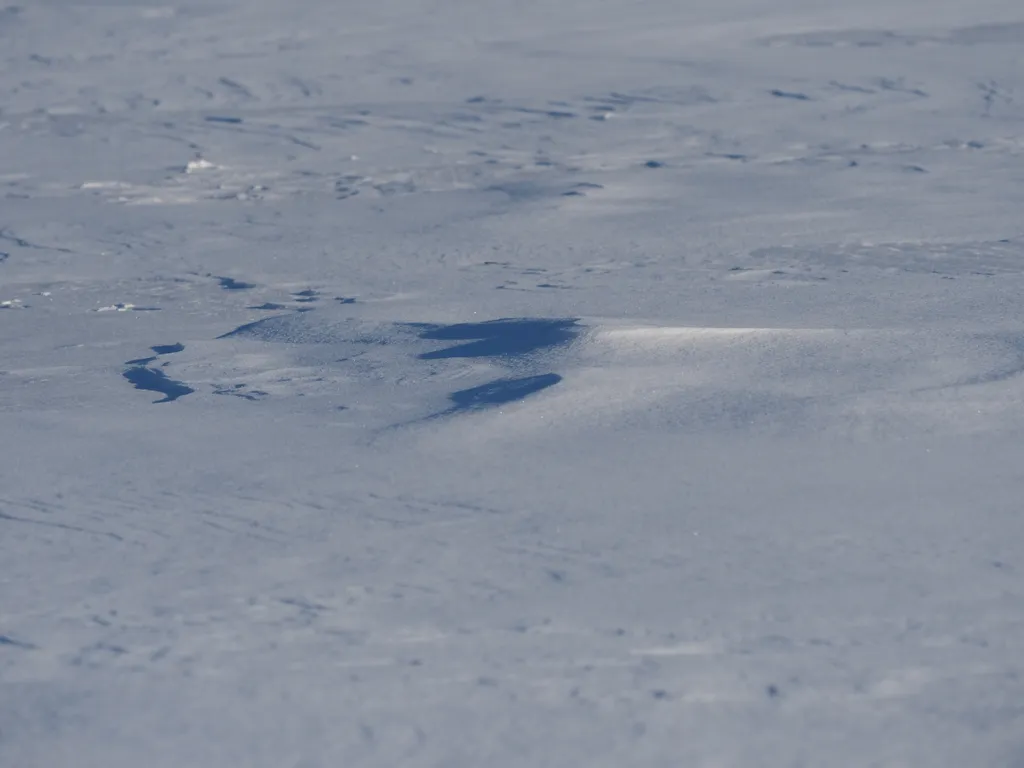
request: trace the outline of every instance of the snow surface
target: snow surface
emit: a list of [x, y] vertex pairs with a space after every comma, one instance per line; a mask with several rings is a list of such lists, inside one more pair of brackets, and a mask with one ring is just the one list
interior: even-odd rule
[[288, 0], [33, 0], [0, 8], [0, 648], [0, 767], [21, 768], [760, 766], [1024, 766], [1024, 9], [1019, 0], [558, 0]]

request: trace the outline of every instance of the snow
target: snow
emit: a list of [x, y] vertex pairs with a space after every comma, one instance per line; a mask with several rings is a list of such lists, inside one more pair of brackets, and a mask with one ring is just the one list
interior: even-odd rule
[[43, 0], [0, 8], [0, 581], [0, 765], [11, 768], [422, 766], [1015, 766], [1024, 762], [1024, 319], [1024, 132], [1024, 8], [1010, 0], [694, 1], [564, 0], [558, 3], [442, 0], [145, 2]]

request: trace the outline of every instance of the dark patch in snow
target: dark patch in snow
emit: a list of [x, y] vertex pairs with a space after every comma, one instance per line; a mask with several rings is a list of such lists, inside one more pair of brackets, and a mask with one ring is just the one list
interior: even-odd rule
[[356, 303], [356, 299], [347, 297], [334, 297], [335, 301], [341, 304], [352, 304]]
[[226, 290], [247, 290], [253, 288], [253, 285], [230, 277], [215, 276], [218, 281], [219, 281], [220, 287]]
[[185, 348], [183, 344], [179, 343], [174, 343], [176, 344], [151, 346], [151, 349], [158, 355], [174, 354], [183, 351]]
[[255, 98], [254, 94], [244, 85], [234, 80], [225, 77], [221, 77], [218, 82], [226, 88], [231, 91], [247, 100], [254, 100]]
[[265, 310], [269, 311], [274, 310], [283, 310], [288, 308], [284, 305], [270, 302], [267, 302], [261, 305], [251, 306], [247, 309], [260, 310]]
[[167, 345], [156, 345], [149, 348], [157, 354], [143, 358], [126, 361], [125, 365], [132, 366], [146, 366], [156, 360], [158, 356], [177, 353], [184, 350], [184, 345], [179, 343]]
[[204, 120], [208, 122], [232, 124], [239, 124], [243, 122], [241, 118], [226, 116], [209, 115], [204, 117]]
[[419, 334], [421, 339], [445, 341], [468, 341], [468, 343], [420, 354], [420, 359], [429, 360], [455, 358], [500, 357], [524, 355], [570, 343], [579, 333], [576, 319], [546, 319], [512, 318], [476, 323], [466, 323], [447, 326], [428, 326]]
[[161, 371], [139, 365], [132, 365], [123, 372], [123, 377], [131, 383], [136, 389], [156, 392], [165, 395], [163, 399], [153, 402], [160, 403], [172, 402], [179, 398], [194, 392], [194, 390], [181, 382], [170, 379]]
[[644, 163], [645, 167], [652, 169], [662, 168], [664, 164], [659, 161], [651, 160]]
[[364, 177], [360, 176], [347, 176], [335, 182], [334, 188], [337, 195], [337, 199], [342, 200], [359, 194], [359, 190], [354, 186], [364, 181]]
[[473, 410], [497, 406], [521, 400], [529, 396], [559, 383], [563, 377], [553, 373], [549, 373], [526, 377], [496, 380], [486, 384], [452, 393], [448, 398], [455, 404], [449, 412]]
[[0, 634], [0, 647], [4, 646], [17, 648], [25, 650], [33, 650], [38, 647], [33, 644], [11, 638], [10, 636]]
[[789, 92], [776, 89], [770, 92], [772, 96], [779, 98], [792, 99], [802, 101], [811, 101], [810, 97], [805, 94], [797, 92]]

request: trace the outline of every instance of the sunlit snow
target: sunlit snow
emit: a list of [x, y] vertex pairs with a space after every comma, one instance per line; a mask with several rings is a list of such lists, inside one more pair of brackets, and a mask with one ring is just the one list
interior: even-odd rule
[[1023, 766], [1024, 749], [1024, 3], [1007, 0], [612, 0], [136, 1], [28, 0], [0, 12], [0, 768], [474, 768], [746, 766]]

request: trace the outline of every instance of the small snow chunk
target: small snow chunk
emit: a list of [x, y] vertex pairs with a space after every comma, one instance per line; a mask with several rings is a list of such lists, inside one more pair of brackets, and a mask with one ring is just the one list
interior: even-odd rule
[[126, 183], [117, 181], [89, 181], [81, 184], [79, 189], [86, 190], [90, 190], [121, 189], [128, 188], [130, 185]]
[[144, 307], [135, 305], [131, 303], [117, 303], [112, 305], [98, 308], [91, 311], [98, 312], [129, 312], [127, 311], [139, 312], [160, 311], [160, 307]]
[[198, 158], [188, 162], [185, 168], [185, 172], [189, 174], [216, 168], [216, 165], [202, 158]]

